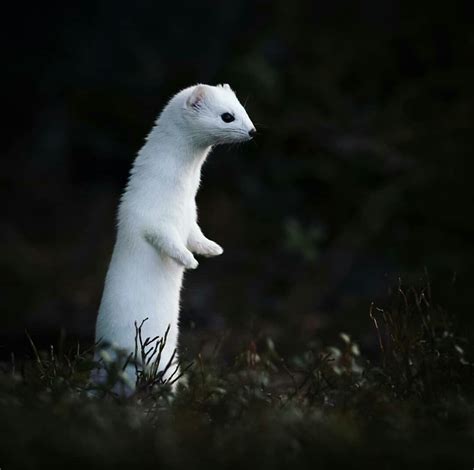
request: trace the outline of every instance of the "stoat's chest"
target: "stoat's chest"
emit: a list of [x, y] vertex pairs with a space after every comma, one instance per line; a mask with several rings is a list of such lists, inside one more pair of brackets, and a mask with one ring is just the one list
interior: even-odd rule
[[164, 168], [147, 171], [143, 168], [133, 174], [127, 191], [122, 200], [120, 213], [122, 221], [127, 221], [124, 225], [133, 230], [134, 219], [138, 226], [170, 225], [179, 232], [182, 237], [186, 239], [196, 219], [196, 207], [195, 198], [199, 186], [201, 165], [196, 164], [191, 167], [183, 168], [179, 170], [175, 168], [171, 171]]
[[195, 199], [198, 183], [194, 181], [188, 181], [184, 184], [171, 185], [161, 190], [155, 190], [154, 194], [149, 193], [150, 198], [145, 205], [149, 217], [156, 221], [163, 221], [170, 222], [182, 235], [187, 236], [196, 218], [196, 206]]

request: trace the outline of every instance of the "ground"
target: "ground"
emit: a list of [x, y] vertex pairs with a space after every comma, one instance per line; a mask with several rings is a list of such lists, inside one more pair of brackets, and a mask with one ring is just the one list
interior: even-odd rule
[[[373, 334], [379, 350], [368, 358], [349, 333], [340, 333], [329, 348], [316, 339], [291, 357], [282, 357], [272, 339], [268, 337], [242, 345], [242, 352], [229, 358], [225, 338], [215, 338], [206, 342], [196, 357], [182, 359], [182, 372], [186, 377], [186, 385], [180, 384], [175, 394], [170, 394], [171, 382], [162, 380], [157, 370], [145, 374], [137, 367], [137, 393], [127, 398], [113, 395], [110, 386], [120, 380], [120, 371], [113, 371], [113, 364], [102, 364], [110, 370], [111, 384], [97, 388], [88, 383], [89, 372], [93, 366], [91, 352], [77, 349], [67, 352], [37, 351], [31, 337], [32, 360], [3, 365], [0, 393], [0, 418], [1, 468], [66, 468], [73, 464], [83, 468], [158, 468], [243, 468], [336, 468], [340, 467], [387, 468], [471, 468], [474, 439], [473, 365], [469, 358], [470, 343], [453, 330], [452, 317], [431, 301], [429, 288], [406, 288], [399, 285], [383, 307], [372, 305], [368, 313], [373, 323]], [[143, 347], [144, 353], [153, 360], [149, 347]]]

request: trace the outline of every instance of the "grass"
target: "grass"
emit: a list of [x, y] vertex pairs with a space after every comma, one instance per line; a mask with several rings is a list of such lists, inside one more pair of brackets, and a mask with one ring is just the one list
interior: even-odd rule
[[[474, 424], [473, 367], [470, 342], [456, 333], [452, 317], [432, 302], [429, 285], [416, 289], [398, 285], [384, 306], [371, 305], [370, 312], [377, 351], [363, 353], [348, 333], [341, 333], [332, 347], [322, 346], [318, 341], [308, 344], [296, 357], [282, 357], [272, 339], [248, 345], [230, 362], [219, 351], [219, 343], [198, 355], [192, 363], [182, 366], [188, 385], [179, 387], [175, 395], [171, 395], [172, 381], [163, 379], [157, 366], [147, 373], [137, 368], [138, 393], [128, 398], [114, 396], [110, 388], [121, 378], [119, 367], [108, 384], [99, 389], [101, 397], [90, 397], [88, 379], [94, 364], [91, 351], [76, 350], [59, 354], [53, 349], [37, 352], [31, 339], [34, 360], [3, 365], [0, 381], [0, 467], [5, 470], [13, 468], [64, 468], [73, 464], [82, 468], [182, 468], [311, 468], [359, 467], [370, 468], [471, 468], [473, 464]], [[137, 325], [138, 353], [152, 364], [150, 353], [157, 362], [164, 339], [142, 339]]]

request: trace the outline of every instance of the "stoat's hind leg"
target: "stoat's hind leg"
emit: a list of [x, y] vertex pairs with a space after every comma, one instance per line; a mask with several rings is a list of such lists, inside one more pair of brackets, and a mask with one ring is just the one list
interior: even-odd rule
[[107, 356], [110, 351], [112, 355], [107, 361], [108, 366], [104, 366], [104, 360], [101, 356], [100, 352], [96, 352], [94, 359], [97, 365], [91, 372], [90, 377], [91, 388], [87, 391], [90, 397], [99, 397], [104, 395], [105, 393], [110, 392], [121, 397], [129, 397], [135, 392], [136, 376], [135, 366], [132, 363], [125, 366], [125, 362], [120, 360], [114, 352], [109, 350], [102, 350]]

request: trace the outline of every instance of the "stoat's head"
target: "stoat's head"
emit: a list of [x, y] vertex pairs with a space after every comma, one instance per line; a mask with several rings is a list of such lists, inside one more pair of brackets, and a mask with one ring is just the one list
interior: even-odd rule
[[251, 140], [255, 134], [256, 130], [246, 111], [237, 98], [235, 94], [228, 84], [213, 86], [200, 84], [184, 90], [184, 101], [182, 110], [184, 119], [193, 138], [207, 145], [213, 145], [227, 143], [236, 143]]

